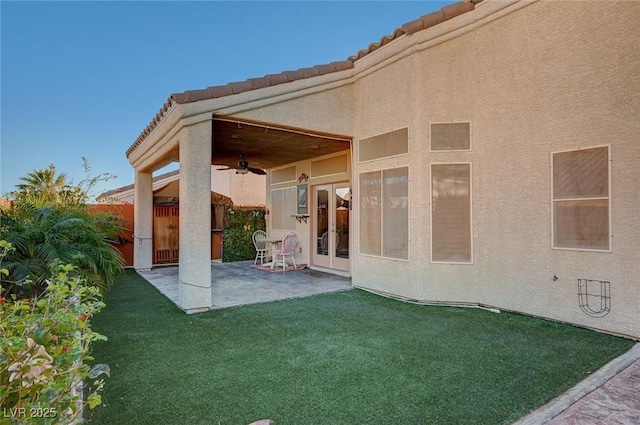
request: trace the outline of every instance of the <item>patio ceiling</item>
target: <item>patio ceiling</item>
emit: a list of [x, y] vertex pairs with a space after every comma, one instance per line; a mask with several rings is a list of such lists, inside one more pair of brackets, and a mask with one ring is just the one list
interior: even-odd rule
[[228, 117], [213, 116], [213, 131], [212, 164], [237, 167], [241, 155], [245, 155], [250, 167], [265, 169], [270, 169], [291, 163], [350, 149], [351, 137], [320, 132], [268, 123], [240, 119]]

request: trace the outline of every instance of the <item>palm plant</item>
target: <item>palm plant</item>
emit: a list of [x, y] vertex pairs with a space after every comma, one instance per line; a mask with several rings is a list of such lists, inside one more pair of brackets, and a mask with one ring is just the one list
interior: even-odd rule
[[106, 214], [91, 215], [85, 209], [47, 206], [12, 210], [0, 217], [0, 227], [3, 239], [11, 243], [14, 249], [8, 253], [3, 262], [3, 267], [9, 271], [6, 283], [10, 292], [18, 292], [24, 295], [34, 295], [46, 287], [45, 281], [50, 277], [50, 264], [57, 259], [65, 263], [76, 265], [86, 280], [105, 290], [112, 284], [123, 265], [123, 260], [119, 252], [112, 247], [110, 243], [116, 240], [120, 226], [116, 218]]
[[9, 273], [2, 285], [9, 291], [25, 296], [33, 295], [43, 290], [50, 275], [50, 264], [55, 260], [77, 266], [85, 279], [104, 290], [109, 287], [123, 267], [124, 261], [120, 254], [111, 244], [117, 240], [118, 233], [122, 228], [117, 218], [105, 213], [89, 214], [85, 203], [88, 197], [87, 192], [82, 185], [73, 185], [67, 182], [65, 174], [56, 175], [55, 167], [51, 165], [48, 169], [36, 170], [21, 178], [22, 182], [12, 194], [14, 207], [0, 213], [0, 238], [11, 243], [14, 249], [10, 251], [4, 259], [3, 266]]
[[17, 190], [11, 193], [14, 200], [17, 204], [26, 204], [40, 207], [50, 205], [79, 205], [84, 204], [87, 200], [87, 196], [79, 186], [75, 186], [68, 182], [66, 174], [63, 173], [56, 175], [56, 167], [52, 164], [47, 168], [33, 171], [20, 179], [23, 183], [16, 185]]

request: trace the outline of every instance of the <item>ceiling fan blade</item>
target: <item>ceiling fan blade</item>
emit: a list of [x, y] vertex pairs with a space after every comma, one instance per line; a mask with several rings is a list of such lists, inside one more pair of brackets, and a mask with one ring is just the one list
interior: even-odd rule
[[233, 170], [237, 168], [229, 167], [228, 167], [226, 168], [219, 168], [214, 170], [219, 171]]
[[259, 175], [266, 175], [267, 173], [263, 170], [258, 168], [248, 167], [247, 166], [247, 170], [251, 172], [252, 173]]

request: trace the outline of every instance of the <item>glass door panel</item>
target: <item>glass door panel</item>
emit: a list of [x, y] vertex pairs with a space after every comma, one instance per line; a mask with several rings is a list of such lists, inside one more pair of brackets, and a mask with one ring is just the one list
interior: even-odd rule
[[328, 239], [329, 231], [329, 189], [318, 188], [316, 192], [316, 235], [316, 254], [325, 256], [329, 256], [329, 243]]
[[351, 193], [348, 182], [317, 186], [313, 188], [314, 219], [313, 226], [313, 251], [312, 260], [314, 265], [348, 271], [349, 267], [349, 218]]
[[332, 190], [334, 201], [332, 207], [332, 237], [330, 254], [332, 258], [332, 267], [340, 270], [349, 271], [349, 249], [350, 245], [349, 234], [351, 191], [348, 183], [332, 184], [333, 192]]

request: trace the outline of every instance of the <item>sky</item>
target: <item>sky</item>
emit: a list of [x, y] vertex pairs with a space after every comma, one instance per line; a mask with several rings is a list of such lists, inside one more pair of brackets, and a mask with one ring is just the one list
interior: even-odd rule
[[[455, 1], [350, 1], [262, 1], [130, 2], [94, 1], [48, 2], [0, 1], [0, 197], [13, 190], [23, 176], [52, 164], [76, 184], [106, 172], [117, 177], [94, 186], [90, 195], [134, 183], [134, 169], [128, 162], [125, 152], [172, 94], [347, 59], [402, 25]], [[171, 164], [153, 175], [178, 168], [178, 164]], [[84, 156], [91, 168], [87, 175], [83, 166]]]

